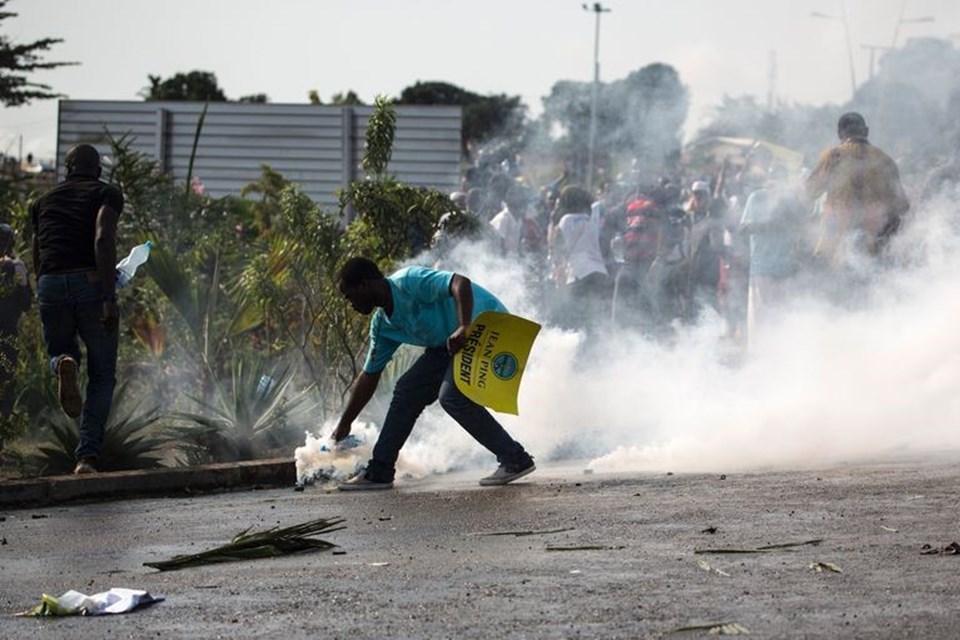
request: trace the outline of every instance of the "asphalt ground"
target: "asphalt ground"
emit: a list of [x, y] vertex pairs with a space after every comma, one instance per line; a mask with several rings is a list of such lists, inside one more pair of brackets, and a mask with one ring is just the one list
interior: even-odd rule
[[[960, 451], [931, 459], [891, 460], [796, 470], [717, 474], [584, 474], [583, 465], [547, 466], [512, 486], [485, 489], [475, 485], [483, 470], [401, 481], [389, 492], [343, 493], [318, 485], [297, 493], [292, 487], [172, 497], [26, 506], [0, 511], [0, 638], [582, 638], [705, 637], [722, 624], [736, 624], [758, 638], [957, 638], [960, 556], [921, 553], [924, 544], [938, 549], [960, 539]], [[159, 572], [142, 564], [218, 546], [243, 530], [292, 525], [319, 517], [343, 517], [347, 528], [322, 537], [339, 546], [331, 551]], [[42, 593], [59, 594], [70, 589], [92, 594], [113, 587], [141, 588], [167, 600], [127, 614], [87, 618], [15, 618], [8, 615], [36, 606]]]

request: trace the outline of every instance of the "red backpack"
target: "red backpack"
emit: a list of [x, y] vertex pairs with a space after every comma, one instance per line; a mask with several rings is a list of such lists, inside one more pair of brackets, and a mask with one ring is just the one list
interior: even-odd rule
[[651, 200], [641, 197], [631, 201], [627, 204], [624, 218], [625, 226], [623, 233], [624, 249], [624, 258], [629, 262], [647, 261], [652, 260], [657, 256], [660, 232], [660, 225], [657, 215], [657, 205]]

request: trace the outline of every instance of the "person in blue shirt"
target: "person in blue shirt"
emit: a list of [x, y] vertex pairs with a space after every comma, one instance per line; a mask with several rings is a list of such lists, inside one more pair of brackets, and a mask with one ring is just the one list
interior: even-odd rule
[[438, 399], [442, 407], [475, 439], [497, 457], [499, 467], [494, 473], [480, 480], [482, 486], [507, 484], [536, 470], [533, 459], [504, 429], [488, 410], [469, 399], [458, 390], [453, 379], [453, 355], [465, 346], [471, 321], [480, 313], [489, 310], [505, 312], [506, 308], [493, 294], [459, 274], [416, 266], [406, 267], [386, 278], [375, 263], [364, 257], [354, 257], [347, 261], [339, 275], [339, 290], [358, 313], [371, 316], [368, 353], [362, 370], [352, 385], [346, 406], [332, 437], [337, 442], [348, 436], [354, 421], [373, 396], [385, 367], [401, 344], [425, 347], [424, 352], [398, 381], [371, 458], [365, 470], [339, 485], [340, 490], [390, 489], [393, 485], [397, 458], [417, 419], [426, 407]]
[[800, 248], [803, 242], [804, 226], [807, 215], [796, 188], [790, 185], [786, 168], [775, 166], [770, 170], [765, 187], [755, 191], [747, 198], [740, 224], [740, 231], [748, 236], [750, 250], [747, 323], [748, 349], [755, 344], [758, 327], [763, 325], [767, 314], [785, 301], [789, 292], [788, 283], [800, 268]]

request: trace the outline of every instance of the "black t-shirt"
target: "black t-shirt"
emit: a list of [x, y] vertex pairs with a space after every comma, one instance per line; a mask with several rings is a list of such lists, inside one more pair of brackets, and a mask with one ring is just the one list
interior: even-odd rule
[[124, 205], [124, 199], [119, 189], [92, 176], [72, 175], [39, 198], [31, 208], [34, 230], [39, 243], [39, 265], [35, 265], [38, 277], [43, 275], [96, 269], [95, 244], [96, 221], [100, 206], [107, 205], [120, 214]]

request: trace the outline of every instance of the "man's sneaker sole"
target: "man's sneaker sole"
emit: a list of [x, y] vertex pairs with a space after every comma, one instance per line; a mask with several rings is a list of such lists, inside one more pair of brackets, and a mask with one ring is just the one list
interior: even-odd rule
[[342, 491], [364, 491], [385, 490], [393, 488], [393, 482], [376, 482], [367, 480], [364, 478], [357, 481], [355, 477], [351, 479], [338, 484], [338, 489]]
[[79, 370], [77, 361], [71, 357], [62, 357], [57, 364], [58, 392], [58, 399], [65, 414], [74, 419], [81, 415], [83, 406], [83, 400], [80, 393], [78, 377]]
[[531, 464], [530, 466], [520, 471], [506, 475], [498, 476], [495, 474], [481, 479], [478, 483], [482, 486], [500, 486], [508, 484], [529, 474], [536, 470], [535, 464]]

